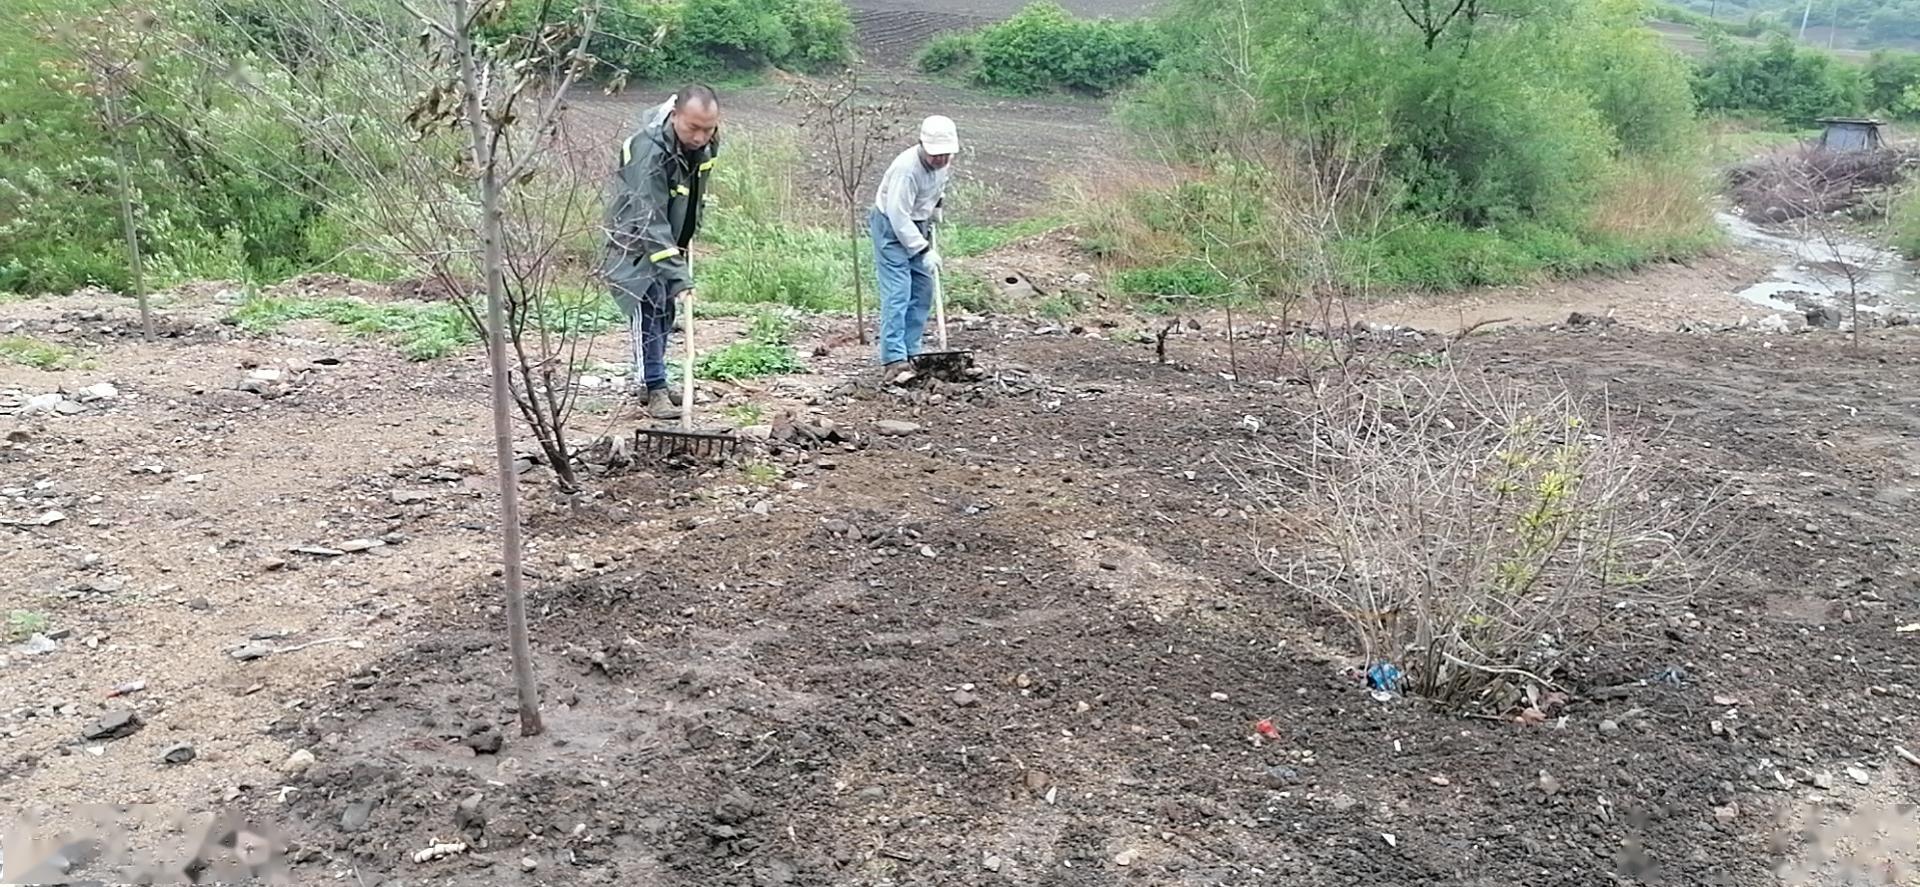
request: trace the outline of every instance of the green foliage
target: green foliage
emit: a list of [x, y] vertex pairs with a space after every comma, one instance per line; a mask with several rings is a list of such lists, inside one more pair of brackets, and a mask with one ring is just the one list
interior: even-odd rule
[[1824, 116], [1841, 116], [1862, 113], [1868, 101], [1868, 81], [1860, 70], [1839, 63], [1834, 57], [1821, 51], [1798, 48], [1786, 37], [1777, 37], [1764, 46], [1746, 45], [1722, 38], [1709, 39], [1713, 54], [1696, 68], [1694, 87], [1701, 109], [1708, 112], [1760, 114], [1803, 124]]
[[1103, 95], [1132, 83], [1153, 68], [1166, 52], [1157, 23], [1141, 20], [1119, 21], [1078, 19], [1053, 0], [1040, 0], [1025, 7], [1011, 19], [980, 30], [973, 45], [978, 64], [971, 77], [975, 85], [1021, 95], [1061, 90]]
[[[1282, 295], [1321, 278], [1330, 262], [1346, 282], [1447, 288], [1620, 266], [1677, 248], [1708, 228], [1704, 203], [1672, 203], [1656, 207], [1657, 232], [1624, 231], [1621, 192], [1633, 184], [1622, 174], [1655, 158], [1697, 155], [1699, 134], [1685, 67], [1644, 25], [1648, 7], [1635, 0], [1482, 0], [1471, 15], [1435, 17], [1430, 28], [1396, 4], [1353, 4], [1338, 0], [1251, 0], [1243, 5], [1177, 0], [1167, 20], [1169, 55], [1123, 107], [1123, 120], [1189, 163], [1181, 183], [1096, 201], [1085, 222], [1096, 250], [1128, 266], [1112, 278], [1121, 292]], [[1327, 201], [1329, 216], [1276, 227], [1274, 219]], [[1327, 183], [1357, 178], [1370, 184], [1332, 194]], [[1223, 66], [1220, 59], [1248, 59], [1247, 67]], [[1339, 254], [1329, 260], [1316, 256], [1328, 244]]]
[[313, 299], [254, 295], [230, 313], [228, 320], [242, 329], [259, 334], [272, 333], [288, 322], [309, 319], [326, 320], [360, 334], [392, 341], [409, 360], [421, 361], [440, 358], [479, 340], [470, 322], [456, 307], [447, 304], [373, 303], [351, 298], [321, 298]]
[[[805, 371], [790, 343], [795, 327], [794, 319], [784, 311], [775, 310], [758, 312], [750, 323], [746, 339], [698, 357], [695, 368], [696, 375], [701, 379], [740, 380]], [[752, 421], [736, 421], [736, 424], [757, 424], [759, 420], [758, 407], [752, 407]]]
[[1038, 217], [997, 225], [971, 224], [953, 219], [941, 226], [938, 232], [941, 253], [945, 257], [972, 257], [989, 253], [1016, 241], [1042, 234], [1060, 227], [1060, 220], [1049, 217]]
[[791, 346], [745, 341], [731, 344], [719, 350], [700, 356], [695, 367], [696, 376], [703, 379], [742, 380], [804, 371]]
[[[0, 21], [0, 290], [65, 291], [89, 284], [126, 289], [131, 277], [121, 221], [119, 171], [124, 158], [142, 244], [155, 284], [206, 276], [246, 280], [278, 279], [320, 264], [308, 236], [326, 201], [354, 189], [330, 159], [311, 150], [278, 115], [279, 106], [301, 106], [285, 68], [235, 52], [235, 62], [249, 64], [247, 78], [210, 76], [185, 44], [232, 45], [229, 21], [205, 15], [199, 3], [162, 4], [152, 19], [116, 13], [89, 18], [106, 6], [104, 0], [27, 0]], [[84, 60], [102, 49], [117, 64], [138, 63], [112, 111], [134, 123], [112, 127], [104, 82]]]
[[1866, 71], [1868, 90], [1866, 105], [1870, 110], [1908, 119], [1920, 119], [1920, 53], [1877, 52], [1872, 57]]
[[764, 410], [757, 404], [749, 402], [731, 404], [722, 411], [731, 423], [739, 427], [761, 424], [764, 419]]
[[[772, 66], [823, 72], [853, 60], [854, 34], [850, 11], [841, 0], [605, 0], [600, 4], [596, 35], [589, 42], [588, 51], [609, 66], [627, 71], [632, 78], [652, 80], [759, 70]], [[485, 37], [494, 43], [534, 31], [541, 21], [565, 21], [577, 15], [579, 0], [553, 0], [549, 3], [514, 2], [502, 19], [487, 30]]]
[[75, 356], [71, 351], [63, 347], [27, 336], [16, 335], [0, 338], [0, 360], [47, 371], [64, 369], [74, 364]]
[[950, 32], [938, 35], [922, 48], [916, 58], [916, 65], [922, 73], [935, 74], [947, 73], [971, 68], [976, 62], [980, 39], [976, 32]]
[[1894, 246], [1909, 259], [1920, 260], [1920, 184], [1916, 184], [1897, 197], [1890, 212]]
[[1114, 274], [1111, 286], [1117, 293], [1131, 297], [1157, 300], [1198, 297], [1210, 300], [1232, 294], [1232, 285], [1210, 266], [1190, 260], [1125, 270]]
[[16, 609], [9, 611], [6, 622], [6, 634], [9, 641], [22, 641], [37, 633], [45, 633], [50, 626], [50, 619], [40, 612]]

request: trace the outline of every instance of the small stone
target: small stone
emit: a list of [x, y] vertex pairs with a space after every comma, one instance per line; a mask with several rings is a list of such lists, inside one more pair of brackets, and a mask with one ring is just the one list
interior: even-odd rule
[[1733, 822], [1738, 818], [1739, 812], [1737, 805], [1730, 804], [1712, 809], [1715, 820], [1723, 824], [1729, 824]]
[[751, 442], [766, 442], [772, 440], [774, 428], [769, 424], [758, 424], [740, 427], [738, 431], [739, 437], [743, 440]]
[[1282, 766], [1268, 766], [1264, 773], [1265, 780], [1271, 788], [1283, 788], [1295, 784], [1299, 781], [1299, 772], [1294, 768]]
[[274, 557], [263, 560], [260, 565], [260, 569], [265, 572], [274, 572], [282, 570], [288, 565], [287, 561], [280, 558]]
[[1118, 854], [1114, 857], [1113, 861], [1117, 866], [1126, 867], [1131, 866], [1138, 856], [1138, 852], [1132, 849], [1127, 849]]
[[65, 402], [65, 398], [58, 392], [31, 396], [20, 412], [27, 414], [42, 412], [55, 412]]
[[300, 749], [293, 752], [280, 766], [281, 772], [290, 775], [297, 775], [304, 772], [316, 763], [316, 758], [310, 750]]
[[1849, 778], [1856, 783], [1863, 786], [1869, 785], [1872, 779], [1870, 774], [1862, 768], [1850, 766], [1846, 768], [1846, 772]]
[[105, 713], [83, 733], [83, 738], [90, 741], [108, 741], [127, 737], [132, 735], [144, 727], [144, 723], [135, 712], [124, 709], [115, 709]]
[[1228, 694], [1221, 692], [1212, 692], [1209, 698], [1216, 702], [1227, 702], [1229, 698]]
[[465, 744], [479, 754], [496, 754], [502, 749], [504, 742], [502, 734], [498, 730], [487, 727], [468, 737]]
[[1451, 785], [1450, 779], [1443, 775], [1434, 775], [1428, 779], [1433, 785], [1441, 787], [1447, 787]]
[[34, 656], [45, 655], [56, 651], [59, 647], [58, 642], [47, 635], [35, 633], [19, 645], [15, 647], [15, 651], [23, 655]]
[[17, 427], [9, 430], [6, 436], [6, 441], [14, 443], [24, 443], [29, 441], [33, 438], [31, 431], [23, 427]]
[[982, 867], [988, 871], [996, 873], [1000, 872], [1004, 864], [1002, 858], [991, 853], [986, 853], [982, 860]]
[[195, 611], [207, 611], [211, 609], [211, 605], [207, 598], [203, 597], [195, 597], [187, 603], [188, 608]]
[[1561, 790], [1561, 786], [1558, 780], [1550, 774], [1543, 771], [1540, 775], [1538, 781], [1538, 787], [1545, 795], [1550, 796], [1558, 794]]
[[362, 831], [369, 822], [375, 805], [373, 801], [364, 799], [349, 803], [343, 811], [340, 821], [340, 827], [343, 832], [353, 833]]
[[1098, 565], [1101, 570], [1111, 572], [1120, 570], [1121, 564], [1117, 560], [1110, 558], [1101, 558]]
[[1812, 783], [1818, 790], [1829, 791], [1834, 788], [1835, 782], [1832, 774], [1823, 772], [1814, 775], [1812, 779]]
[[362, 552], [385, 546], [387, 544], [379, 539], [365, 538], [360, 538], [341, 543], [338, 547], [341, 552], [354, 553]]
[[80, 389], [76, 394], [76, 399], [83, 403], [99, 400], [104, 400], [118, 397], [119, 393], [116, 387], [110, 383], [103, 382]]
[[164, 764], [175, 765], [186, 764], [195, 759], [197, 752], [191, 744], [181, 743], [165, 749], [161, 755], [161, 760]]
[[430, 492], [402, 490], [394, 490], [389, 495], [390, 501], [398, 505], [408, 505], [417, 504], [428, 501], [433, 497]]
[[524, 871], [531, 872], [535, 870], [539, 867], [539, 861], [532, 857], [523, 857], [520, 862]]
[[880, 420], [875, 423], [876, 432], [884, 436], [904, 436], [916, 433], [921, 430], [921, 426], [915, 423], [898, 420]]
[[1620, 729], [1619, 724], [1612, 720], [1602, 720], [1598, 726], [1599, 732], [1605, 735], [1613, 735], [1618, 733]]
[[273, 648], [265, 644], [257, 643], [249, 643], [231, 652], [229, 656], [239, 661], [252, 661], [264, 658], [273, 653]]
[[1023, 784], [1027, 790], [1035, 794], [1041, 794], [1051, 786], [1051, 777], [1045, 771], [1037, 769], [1027, 769], [1023, 776]]
[[981, 699], [974, 693], [964, 689], [957, 691], [952, 695], [951, 699], [954, 705], [964, 708], [970, 708], [978, 705]]

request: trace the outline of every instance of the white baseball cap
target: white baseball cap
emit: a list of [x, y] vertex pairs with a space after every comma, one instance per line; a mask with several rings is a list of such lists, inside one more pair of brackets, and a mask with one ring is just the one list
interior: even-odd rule
[[955, 155], [960, 147], [955, 124], [949, 117], [936, 115], [928, 117], [923, 121], [920, 132], [920, 143], [929, 155]]

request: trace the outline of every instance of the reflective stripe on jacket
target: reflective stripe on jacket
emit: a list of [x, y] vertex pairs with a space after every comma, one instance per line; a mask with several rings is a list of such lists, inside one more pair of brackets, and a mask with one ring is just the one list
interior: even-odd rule
[[718, 151], [717, 139], [698, 152], [682, 151], [672, 125], [671, 104], [653, 110], [646, 125], [623, 143], [614, 191], [606, 217], [608, 248], [604, 269], [612, 284], [637, 294], [645, 292], [655, 280], [663, 281], [670, 297], [694, 285], [685, 254], [696, 234], [707, 185]]

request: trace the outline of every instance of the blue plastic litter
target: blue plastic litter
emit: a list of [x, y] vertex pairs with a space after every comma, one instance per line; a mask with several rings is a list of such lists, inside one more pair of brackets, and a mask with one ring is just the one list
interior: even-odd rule
[[1370, 667], [1367, 673], [1367, 682], [1370, 689], [1379, 691], [1396, 692], [1400, 689], [1403, 679], [1401, 671], [1395, 666], [1389, 663], [1379, 663]]

